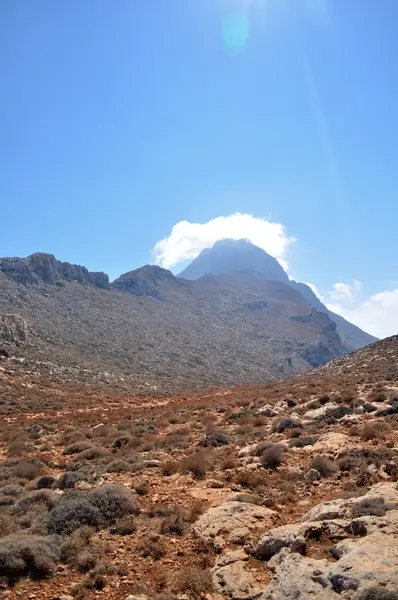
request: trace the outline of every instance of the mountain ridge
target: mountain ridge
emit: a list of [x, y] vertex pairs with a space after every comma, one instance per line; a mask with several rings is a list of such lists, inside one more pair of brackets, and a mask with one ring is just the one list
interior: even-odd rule
[[[355, 350], [377, 341], [377, 338], [365, 332], [339, 315], [330, 311], [319, 299], [310, 287], [306, 284], [290, 280], [288, 276], [278, 261], [262, 249], [256, 246], [246, 239], [238, 240], [232, 240], [227, 238], [218, 242], [213, 247], [204, 250], [177, 276], [190, 279], [197, 279], [209, 274], [221, 274], [241, 269], [242, 264], [249, 267], [249, 271], [270, 280], [282, 281], [298, 290], [305, 299], [307, 305], [327, 314], [336, 323], [338, 331], [349, 352]], [[238, 254], [238, 260], [235, 259]]]
[[[48, 369], [54, 374], [60, 368], [67, 368], [72, 379], [99, 378], [102, 384], [135, 391], [154, 389], [168, 391], [212, 386], [261, 383], [294, 375], [338, 357], [346, 351], [330, 317], [307, 306], [304, 298], [298, 291], [280, 281], [267, 281], [260, 276], [243, 271], [195, 280], [183, 279], [160, 267], [148, 265], [124, 274], [111, 283], [105, 277], [98, 279], [82, 267], [67, 266], [50, 255], [39, 253], [33, 258], [19, 259], [20, 269], [9, 269], [10, 260], [0, 260], [0, 316], [4, 316], [4, 331], [14, 331], [6, 337], [0, 332], [0, 344], [10, 353], [27, 360], [34, 356], [42, 364], [41, 369]], [[29, 332], [25, 340], [17, 340], [17, 331], [22, 330]], [[79, 279], [72, 277], [77, 272]]]

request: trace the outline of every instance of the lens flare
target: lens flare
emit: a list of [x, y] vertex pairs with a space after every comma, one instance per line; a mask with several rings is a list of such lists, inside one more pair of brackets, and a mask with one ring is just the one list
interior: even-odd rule
[[244, 50], [248, 42], [250, 34], [250, 23], [247, 14], [241, 11], [230, 13], [224, 18], [222, 26], [222, 35], [223, 41], [227, 49], [232, 52], [240, 52]]

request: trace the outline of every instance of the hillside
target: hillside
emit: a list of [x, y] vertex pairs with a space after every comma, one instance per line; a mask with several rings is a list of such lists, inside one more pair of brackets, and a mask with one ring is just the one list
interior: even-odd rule
[[[29, 362], [40, 360], [40, 373], [68, 370], [71, 379], [97, 381], [123, 389], [144, 390], [151, 389], [157, 393], [178, 389], [260, 382], [288, 377], [324, 363], [343, 354], [344, 348], [333, 323], [327, 316], [308, 307], [302, 295], [282, 282], [270, 282], [250, 273], [209, 277], [194, 281], [178, 278], [168, 271], [155, 266], [146, 266], [123, 275], [110, 285], [105, 274], [89, 273], [85, 268], [58, 261], [51, 255], [37, 254], [25, 259], [1, 259], [0, 264], [0, 313], [3, 323], [0, 332], [5, 349]], [[24, 331], [20, 340], [19, 329]]]
[[43, 600], [254, 600], [396, 600], [398, 592], [397, 562], [398, 484], [398, 335], [293, 378], [265, 385], [213, 390], [190, 395], [157, 398], [124, 394], [110, 386], [78, 386], [67, 373], [39, 377], [40, 364], [28, 365], [12, 358], [0, 358], [0, 598]]
[[178, 275], [187, 279], [195, 280], [208, 275], [218, 275], [241, 271], [252, 274], [259, 278], [271, 281], [279, 281], [298, 290], [305, 299], [307, 305], [327, 314], [331, 320], [337, 324], [337, 331], [342, 340], [347, 352], [355, 350], [377, 341], [377, 339], [328, 309], [317, 297], [308, 285], [290, 279], [276, 259], [247, 240], [237, 240], [225, 239], [219, 241], [211, 248], [205, 248], [193, 262]]

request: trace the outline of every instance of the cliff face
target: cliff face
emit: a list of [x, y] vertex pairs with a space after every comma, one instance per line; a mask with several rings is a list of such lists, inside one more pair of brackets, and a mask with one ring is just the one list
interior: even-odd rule
[[109, 289], [109, 278], [105, 273], [99, 272], [89, 272], [86, 268], [81, 266], [59, 261], [52, 254], [40, 253], [36, 253], [24, 258], [4, 258], [0, 259], [0, 270], [8, 277], [25, 286], [33, 285], [43, 283], [54, 284], [58, 281], [67, 280], [75, 280], [81, 283], [87, 283], [103, 289]]

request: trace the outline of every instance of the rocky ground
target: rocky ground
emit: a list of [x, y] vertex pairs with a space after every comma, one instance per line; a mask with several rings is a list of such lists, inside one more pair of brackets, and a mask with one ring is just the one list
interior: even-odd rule
[[266, 386], [211, 390], [191, 397], [134, 397], [106, 388], [68, 383], [67, 377], [35, 374], [35, 369], [5, 356], [0, 364], [0, 598], [48, 599], [165, 600], [181, 599], [236, 600], [397, 600], [398, 590], [398, 337], [368, 347], [303, 376]]

